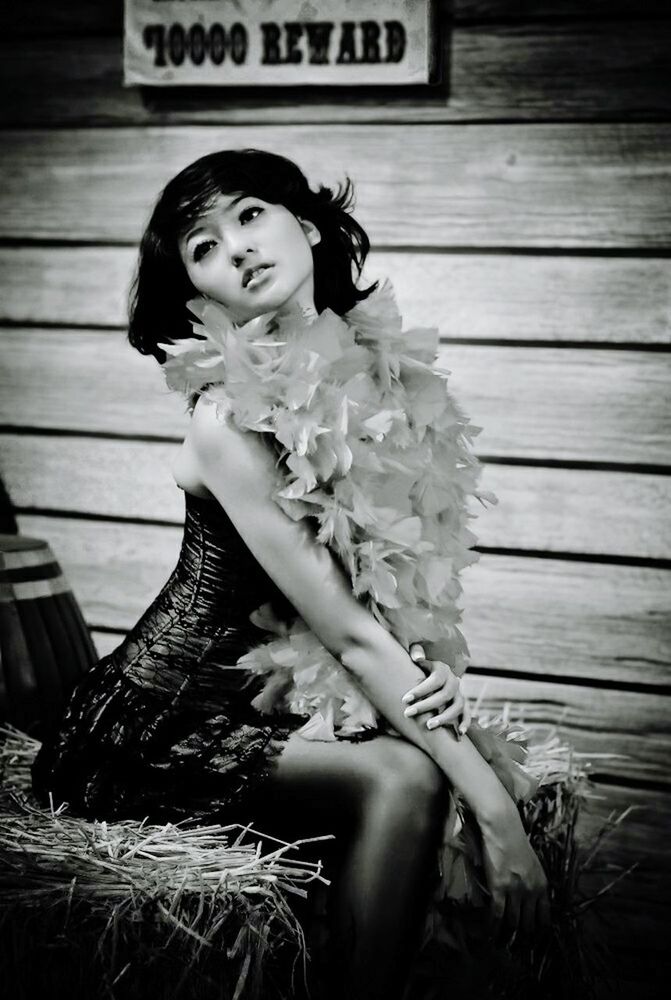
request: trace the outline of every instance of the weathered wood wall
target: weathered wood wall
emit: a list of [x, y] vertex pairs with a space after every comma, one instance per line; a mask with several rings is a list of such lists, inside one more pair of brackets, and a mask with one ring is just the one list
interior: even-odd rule
[[611, 808], [637, 807], [611, 840], [606, 860], [640, 866], [609, 901], [610, 935], [623, 955], [620, 975], [636, 984], [637, 996], [654, 995], [668, 923], [669, 733], [671, 638], [669, 599], [671, 553], [668, 396], [671, 331], [671, 15], [663, 0], [457, 0], [439, 3], [445, 80], [432, 88], [156, 90], [121, 87], [121, 4], [26, 0], [8, 10], [0, 63], [3, 87], [0, 210], [3, 476], [22, 532], [49, 538], [74, 586], [101, 653], [111, 648], [162, 584], [176, 558], [182, 507], [167, 466], [186, 419], [180, 401], [166, 394], [159, 371], [124, 343], [125, 299], [140, 231], [159, 188], [173, 173], [204, 152], [244, 144], [278, 150], [296, 159], [314, 180], [336, 180], [348, 171], [358, 188], [358, 214], [373, 238], [370, 275], [390, 274], [408, 320], [440, 325], [454, 388], [482, 430], [477, 450], [486, 464], [484, 480], [501, 501], [475, 524], [484, 557], [465, 574], [465, 625], [473, 655], [471, 690], [495, 705], [509, 698], [521, 704], [528, 719], [559, 725], [581, 751], [624, 755], [594, 760], [599, 793], [584, 824], [588, 837]]

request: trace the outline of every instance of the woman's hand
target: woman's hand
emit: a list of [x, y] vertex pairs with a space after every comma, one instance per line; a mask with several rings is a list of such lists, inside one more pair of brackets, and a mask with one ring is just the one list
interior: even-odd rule
[[486, 879], [491, 895], [491, 912], [497, 941], [511, 944], [518, 934], [528, 936], [547, 933], [550, 925], [550, 909], [547, 891], [547, 881], [541, 865], [531, 846], [514, 803], [510, 800], [495, 820], [479, 820], [482, 837], [482, 848]]
[[458, 736], [463, 735], [467, 732], [471, 719], [470, 709], [467, 700], [461, 690], [459, 678], [454, 675], [450, 667], [442, 661], [426, 659], [421, 644], [415, 643], [410, 646], [410, 655], [414, 662], [426, 671], [430, 671], [429, 675], [406, 693], [401, 700], [409, 706], [404, 713], [406, 717], [411, 717], [423, 712], [443, 709], [432, 716], [425, 725], [431, 729], [440, 726], [454, 725]]

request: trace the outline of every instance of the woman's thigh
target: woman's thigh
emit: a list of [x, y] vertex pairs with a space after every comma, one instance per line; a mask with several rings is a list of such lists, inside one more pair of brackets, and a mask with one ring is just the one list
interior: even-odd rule
[[275, 763], [272, 775], [266, 784], [261, 810], [275, 825], [310, 836], [326, 833], [336, 834], [358, 822], [371, 802], [385, 797], [410, 813], [418, 809], [431, 809], [446, 796], [446, 780], [435, 763], [421, 749], [398, 737], [382, 735], [360, 742], [338, 741], [331, 742], [309, 741], [293, 733]]

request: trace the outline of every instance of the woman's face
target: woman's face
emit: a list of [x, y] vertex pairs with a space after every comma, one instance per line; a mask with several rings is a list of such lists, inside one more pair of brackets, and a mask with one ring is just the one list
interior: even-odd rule
[[221, 195], [217, 199], [212, 208], [195, 221], [179, 245], [180, 254], [190, 279], [198, 291], [224, 305], [237, 323], [245, 322], [265, 312], [314, 312], [314, 288], [312, 246], [319, 242], [320, 234], [312, 222], [300, 220], [282, 205], [267, 202], [259, 198], [242, 194]]

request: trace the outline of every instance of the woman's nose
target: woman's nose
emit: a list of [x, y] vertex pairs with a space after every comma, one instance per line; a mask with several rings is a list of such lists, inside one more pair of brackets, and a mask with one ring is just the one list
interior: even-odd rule
[[248, 257], [254, 252], [252, 248], [248, 246], [248, 240], [242, 240], [235, 237], [229, 237], [228, 246], [231, 262], [235, 268], [239, 268]]

